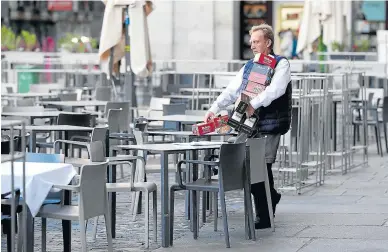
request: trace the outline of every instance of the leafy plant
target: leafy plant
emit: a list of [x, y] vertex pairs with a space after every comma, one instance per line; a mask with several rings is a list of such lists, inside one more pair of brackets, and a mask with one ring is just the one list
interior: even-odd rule
[[58, 45], [64, 50], [72, 52], [77, 52], [82, 53], [87, 52], [91, 52], [91, 49], [96, 49], [97, 47], [97, 40], [93, 38], [78, 35], [70, 33], [66, 33], [65, 36], [58, 40]]
[[369, 40], [363, 39], [365, 40], [362, 40], [356, 41], [355, 46], [353, 47], [356, 52], [367, 52], [370, 48], [370, 44]]
[[16, 37], [13, 31], [7, 27], [3, 25], [2, 24], [1, 31], [1, 44], [2, 50], [14, 50], [16, 47]]
[[345, 45], [340, 43], [336, 41], [334, 41], [331, 46], [333, 51], [343, 52], [345, 47]]
[[37, 39], [35, 34], [29, 33], [28, 31], [22, 30], [21, 32], [21, 36], [25, 44], [26, 50], [29, 51], [33, 50], [37, 43]]

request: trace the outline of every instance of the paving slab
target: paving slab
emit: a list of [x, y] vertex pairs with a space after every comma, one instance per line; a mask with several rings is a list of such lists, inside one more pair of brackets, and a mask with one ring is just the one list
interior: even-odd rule
[[305, 229], [298, 234], [297, 233], [297, 237], [306, 238], [319, 238], [342, 239], [353, 239], [376, 240], [388, 240], [388, 228], [381, 226], [311, 226]]
[[388, 247], [388, 239], [384, 240], [376, 240], [352, 239], [353, 240], [347, 239], [313, 239], [311, 242], [299, 250], [297, 252], [329, 252], [327, 251], [334, 252], [386, 252]]
[[311, 226], [370, 226], [380, 226], [384, 224], [388, 219], [388, 214], [351, 214], [347, 213], [339, 214], [340, 213], [331, 214], [280, 214], [280, 213], [276, 215], [276, 226], [292, 226], [296, 225]]

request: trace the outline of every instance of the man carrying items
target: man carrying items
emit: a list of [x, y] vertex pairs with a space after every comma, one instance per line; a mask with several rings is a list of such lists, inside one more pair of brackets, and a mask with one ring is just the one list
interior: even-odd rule
[[[255, 125], [255, 130], [247, 137], [251, 138], [267, 137], [265, 155], [269, 179], [271, 194], [273, 211], [275, 214], [276, 206], [280, 202], [281, 196], [274, 188], [274, 181], [272, 171], [272, 165], [275, 161], [281, 135], [285, 134], [289, 129], [291, 121], [292, 97], [290, 65], [287, 58], [273, 54], [274, 35], [272, 27], [266, 24], [257, 26], [253, 26], [250, 31], [251, 39], [250, 38], [252, 52], [256, 55], [262, 54], [271, 56], [275, 58], [276, 62], [271, 82], [257, 96], [250, 100], [248, 106], [245, 110], [247, 117], [258, 116], [258, 121]], [[253, 60], [249, 60], [241, 69], [225, 90], [220, 95], [213, 104], [205, 116], [205, 122], [211, 120], [219, 111], [236, 102], [247, 89], [247, 84], [253, 79], [250, 75], [253, 68], [258, 65]], [[256, 217], [255, 228], [260, 229], [271, 228], [264, 183], [264, 182], [252, 184], [251, 190], [255, 204]], [[242, 137], [246, 137], [244, 134], [238, 134]]]

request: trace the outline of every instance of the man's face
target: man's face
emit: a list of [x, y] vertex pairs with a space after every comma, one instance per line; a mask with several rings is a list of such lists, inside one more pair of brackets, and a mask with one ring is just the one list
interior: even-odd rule
[[269, 50], [269, 49], [267, 46], [267, 39], [266, 39], [262, 30], [258, 30], [256, 31], [252, 32], [250, 41], [251, 43], [251, 48], [254, 54], [261, 53], [268, 54]]

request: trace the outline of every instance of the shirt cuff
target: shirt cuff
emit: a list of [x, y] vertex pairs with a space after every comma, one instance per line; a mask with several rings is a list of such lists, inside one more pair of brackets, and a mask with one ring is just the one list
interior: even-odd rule
[[251, 106], [255, 109], [255, 110], [262, 106], [263, 106], [262, 101], [261, 102], [259, 97], [257, 97], [253, 99], [250, 101]]
[[220, 110], [216, 103], [213, 103], [213, 104], [209, 110], [211, 112], [215, 114], [217, 114]]

